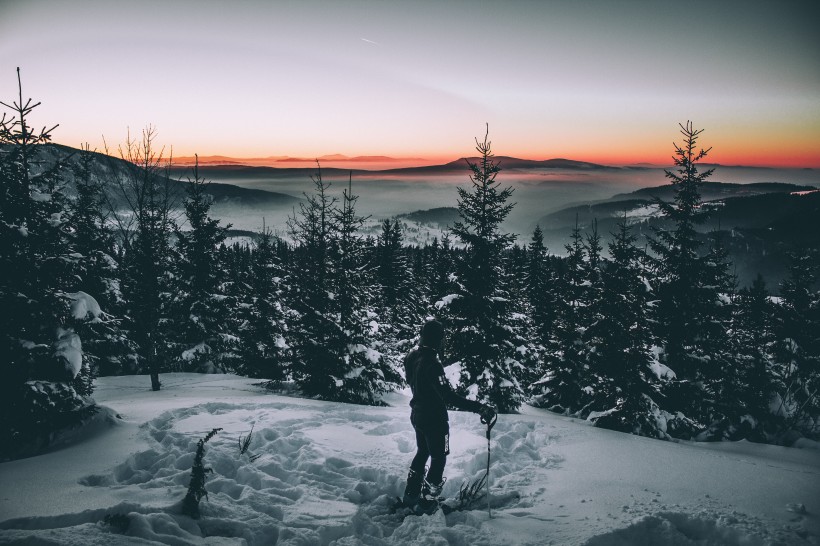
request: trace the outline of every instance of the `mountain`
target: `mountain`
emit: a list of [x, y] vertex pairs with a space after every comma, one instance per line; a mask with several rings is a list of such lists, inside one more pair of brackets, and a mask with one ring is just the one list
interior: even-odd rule
[[439, 207], [431, 209], [415, 211], [410, 213], [398, 215], [396, 218], [402, 220], [407, 220], [422, 224], [431, 224], [441, 228], [445, 228], [452, 225], [459, 220], [458, 209], [454, 207]]
[[[620, 171], [621, 168], [559, 158], [544, 160], [536, 160], [522, 159], [509, 156], [495, 156], [494, 161], [504, 171], [549, 170], [586, 170], [603, 171], [607, 170]], [[386, 172], [400, 174], [429, 174], [459, 172], [465, 172], [468, 162], [476, 163], [480, 162], [480, 157], [464, 157], [441, 165], [437, 165], [384, 170]]]
[[[317, 160], [321, 162], [332, 163], [366, 164], [370, 163], [377, 164], [390, 164], [414, 162], [427, 162], [422, 158], [397, 158], [381, 155], [363, 155], [351, 157], [341, 154], [330, 154], [317, 157], [306, 157], [276, 156], [241, 158], [221, 155], [199, 156], [199, 165], [230, 165], [263, 166], [273, 167], [283, 164], [301, 164], [314, 165]], [[174, 164], [181, 166], [192, 166], [196, 161], [196, 157], [192, 156], [174, 157]]]
[[[703, 208], [711, 212], [707, 221], [697, 227], [705, 241], [709, 232], [720, 232], [722, 243], [729, 252], [741, 285], [749, 284], [759, 272], [763, 274], [772, 289], [784, 278], [788, 261], [785, 255], [789, 250], [801, 245], [820, 249], [820, 190], [813, 186], [779, 183], [760, 183], [744, 184], [709, 182], [702, 185]], [[670, 184], [658, 187], [643, 188], [630, 193], [617, 195], [607, 200], [572, 206], [541, 217], [538, 223], [544, 231], [546, 244], [554, 249], [562, 249], [577, 221], [582, 230], [589, 230], [595, 221], [600, 234], [607, 240], [621, 218], [627, 217], [644, 244], [655, 228], [669, 226], [668, 222], [660, 216], [655, 198], [670, 201], [675, 191]]]
[[[249, 189], [226, 183], [210, 183], [206, 191], [212, 198], [215, 205], [267, 206], [292, 207], [301, 200], [298, 198], [287, 194], [256, 189]], [[127, 180], [135, 172], [135, 166], [123, 159], [95, 152], [93, 151], [92, 178], [99, 180], [105, 187], [111, 190], [110, 194], [117, 204], [118, 196], [117, 185], [119, 181]], [[71, 147], [55, 144], [50, 144], [37, 147], [38, 168], [42, 170], [49, 168], [59, 161], [65, 165], [62, 172], [67, 185], [68, 194], [73, 193], [74, 177], [74, 170], [80, 164], [81, 151]], [[190, 167], [171, 169], [170, 185], [172, 192], [183, 197], [188, 176], [192, 175]], [[200, 169], [201, 176], [204, 169]]]

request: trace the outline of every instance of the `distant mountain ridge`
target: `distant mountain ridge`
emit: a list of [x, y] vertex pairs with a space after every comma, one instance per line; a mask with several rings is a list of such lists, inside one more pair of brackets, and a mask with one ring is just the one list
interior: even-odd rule
[[[759, 272], [774, 286], [785, 277], [787, 260], [785, 254], [790, 249], [802, 245], [813, 248], [820, 248], [820, 190], [814, 186], [771, 182], [743, 184], [707, 182], [701, 188], [704, 210], [710, 213], [707, 221], [697, 227], [704, 240], [710, 232], [720, 232], [722, 241], [729, 252], [741, 285], [748, 285]], [[644, 188], [625, 194], [619, 194], [606, 200], [571, 206], [541, 217], [537, 222], [544, 232], [545, 241], [551, 249], [561, 249], [569, 239], [569, 235], [576, 224], [584, 231], [590, 230], [595, 222], [599, 234], [607, 241], [619, 221], [626, 217], [643, 245], [656, 228], [670, 227], [668, 221], [661, 216], [655, 198], [672, 201], [675, 188], [670, 184], [663, 186]]]
[[[240, 165], [262, 167], [276, 167], [281, 164], [296, 163], [311, 163], [316, 161], [334, 163], [387, 163], [394, 162], [427, 161], [417, 157], [402, 158], [380, 155], [348, 156], [341, 154], [330, 154], [313, 158], [307, 157], [273, 156], [250, 158], [240, 158], [219, 155], [207, 156], [199, 156], [199, 165]], [[495, 161], [504, 169], [532, 169], [543, 168], [552, 169], [556, 168], [571, 169], [620, 169], [620, 167], [612, 167], [589, 162], [578, 161], [562, 158], [539, 160], [523, 159], [510, 156], [495, 156]], [[443, 164], [414, 167], [401, 167], [397, 169], [463, 169], [466, 161], [476, 162], [481, 159], [477, 157], [463, 157]], [[192, 156], [174, 158], [174, 163], [179, 166], [194, 165], [196, 158]]]
[[[287, 194], [257, 189], [251, 189], [225, 183], [210, 182], [205, 193], [211, 196], [215, 205], [228, 204], [247, 206], [292, 206], [302, 200]], [[74, 168], [79, 165], [81, 150], [58, 144], [48, 144], [37, 147], [37, 160], [40, 164], [39, 169], [46, 169], [58, 162], [64, 163], [63, 175], [71, 194], [74, 190]], [[93, 156], [92, 167], [92, 177], [98, 180], [106, 187], [113, 188], [117, 180], [128, 176], [136, 167], [123, 159], [92, 151]], [[171, 170], [171, 180], [172, 191], [179, 195], [184, 195], [187, 178], [191, 173], [190, 167]], [[117, 192], [113, 192], [115, 200]]]

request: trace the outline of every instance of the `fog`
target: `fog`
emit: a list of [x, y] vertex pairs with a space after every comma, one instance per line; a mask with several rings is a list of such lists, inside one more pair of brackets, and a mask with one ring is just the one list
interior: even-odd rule
[[[668, 183], [662, 167], [642, 166], [638, 167], [596, 169], [555, 169], [503, 170], [497, 177], [502, 186], [511, 186], [514, 190], [512, 199], [516, 204], [504, 225], [505, 230], [528, 237], [540, 217], [571, 205], [584, 204], [606, 199], [618, 194]], [[463, 172], [404, 173], [393, 171], [354, 171], [352, 177], [353, 194], [358, 196], [357, 209], [360, 214], [378, 219], [435, 207], [457, 206], [457, 187], [470, 188], [469, 174], [466, 167]], [[310, 194], [314, 187], [310, 177], [314, 170], [262, 169], [238, 174], [217, 168], [205, 170], [204, 174], [208, 180], [302, 197], [304, 192]], [[239, 207], [221, 204], [214, 207], [214, 213], [237, 229], [256, 231], [261, 230], [263, 218], [267, 227], [280, 234], [285, 233], [287, 217], [293, 214], [293, 207], [267, 206]], [[818, 171], [807, 169], [776, 169], [716, 166], [711, 181], [747, 183], [756, 182], [784, 182], [820, 185]], [[348, 184], [349, 172], [333, 169], [322, 169], [323, 180], [330, 183], [330, 194], [339, 198]]]

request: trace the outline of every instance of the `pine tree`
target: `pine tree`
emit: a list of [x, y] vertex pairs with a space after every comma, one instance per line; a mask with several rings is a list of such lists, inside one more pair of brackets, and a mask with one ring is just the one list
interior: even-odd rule
[[602, 270], [602, 291], [599, 301], [592, 305], [596, 310], [584, 335], [585, 342], [589, 348], [588, 361], [595, 382], [590, 403], [590, 418], [597, 426], [651, 437], [668, 438], [667, 425], [672, 416], [667, 414], [664, 419], [656, 401], [660, 395], [660, 379], [652, 369], [652, 337], [649, 327], [650, 320], [648, 302], [649, 298], [647, 272], [642, 268], [643, 254], [635, 245], [636, 239], [625, 217], [619, 223], [609, 246], [611, 260]]
[[330, 400], [370, 404], [379, 404], [379, 395], [393, 387], [400, 380], [376, 346], [370, 325], [374, 297], [371, 274], [365, 261], [366, 243], [358, 233], [365, 219], [356, 214], [355, 204], [358, 197], [352, 194], [351, 185], [343, 193], [342, 207], [336, 206], [337, 199], [328, 194], [329, 183], [323, 182], [320, 171], [312, 179], [316, 190], [300, 206], [300, 214], [289, 218], [290, 233], [298, 245], [299, 281], [293, 304], [300, 318], [294, 330], [294, 379], [305, 394]]
[[143, 130], [140, 142], [132, 138], [129, 133], [124, 146], [119, 149], [120, 157], [131, 164], [126, 176], [114, 180], [116, 200], [125, 203], [126, 211], [111, 210], [111, 218], [115, 221], [123, 254], [121, 266], [123, 270], [122, 288], [127, 304], [128, 328], [138, 347], [138, 360], [140, 367], [150, 373], [152, 391], [160, 390], [161, 354], [167, 349], [166, 330], [162, 327], [169, 317], [169, 302], [172, 290], [170, 274], [172, 253], [171, 240], [175, 225], [174, 216], [178, 199], [167, 173], [171, 160], [164, 157], [164, 149], [157, 151], [155, 147], [156, 130], [150, 126]]
[[393, 344], [413, 338], [417, 333], [417, 326], [421, 321], [422, 298], [417, 285], [416, 276], [404, 246], [403, 229], [397, 220], [383, 220], [382, 231], [378, 239], [376, 248], [377, 276], [380, 289], [380, 297], [382, 313], [389, 323]]
[[[682, 411], [698, 423], [698, 428], [703, 429], [720, 417], [715, 413], [716, 389], [723, 360], [714, 349], [729, 342], [722, 317], [721, 285], [715, 274], [721, 267], [714, 252], [704, 255], [701, 251], [702, 244], [695, 227], [706, 221], [706, 215], [701, 206], [700, 187], [714, 170], [698, 171], [698, 162], [708, 155], [709, 149], [697, 149], [697, 142], [703, 130], [695, 130], [691, 122], [680, 126], [683, 137], [683, 145], [675, 144], [675, 171], [666, 171], [666, 175], [672, 182], [675, 191], [673, 203], [656, 200], [661, 212], [671, 224], [671, 228], [655, 229], [656, 237], [650, 241], [651, 248], [656, 253], [659, 282], [658, 293], [658, 333], [664, 344], [663, 363], [673, 370], [679, 379], [668, 393], [671, 411]], [[680, 431], [685, 435], [697, 431]]]
[[775, 430], [770, 407], [775, 392], [773, 362], [775, 357], [772, 353], [774, 341], [773, 323], [774, 307], [769, 298], [763, 278], [759, 274], [752, 285], [739, 291], [735, 300], [732, 333], [732, 347], [735, 353], [733, 365], [725, 372], [725, 384], [721, 397], [722, 411], [727, 417], [726, 437], [730, 439], [746, 438], [758, 441], [764, 440]]
[[548, 252], [543, 240], [543, 232], [539, 226], [535, 227], [529, 247], [525, 288], [531, 311], [535, 331], [541, 344], [545, 347], [549, 346], [555, 319], [556, 306], [554, 288], [554, 273], [547, 258]]
[[300, 204], [299, 214], [294, 214], [288, 221], [289, 232], [297, 245], [293, 276], [296, 285], [293, 302], [298, 318], [293, 330], [294, 349], [293, 375], [296, 382], [306, 395], [331, 399], [344, 373], [343, 363], [335, 352], [340, 346], [338, 328], [333, 316], [338, 314], [338, 304], [333, 284], [334, 272], [332, 255], [339, 228], [335, 213], [337, 198], [329, 196], [330, 183], [323, 181], [320, 168], [312, 178], [315, 192], [305, 195], [305, 201]]
[[248, 298], [240, 307], [239, 316], [242, 324], [238, 328], [241, 341], [238, 371], [244, 375], [272, 380], [272, 386], [276, 386], [288, 377], [288, 365], [291, 356], [290, 347], [287, 341], [287, 310], [285, 306], [283, 278], [285, 274], [276, 251], [274, 238], [270, 230], [263, 225], [263, 229], [251, 254], [250, 261], [251, 280], [245, 285], [244, 295]]
[[72, 233], [77, 253], [83, 256], [81, 264], [82, 290], [93, 297], [106, 312], [82, 326], [79, 333], [83, 339], [84, 358], [95, 375], [112, 375], [135, 370], [129, 368], [133, 362], [135, 347], [121, 326], [122, 320], [118, 317], [124, 310], [125, 303], [120, 287], [120, 269], [115, 259], [115, 240], [107, 224], [108, 218], [105, 212], [105, 198], [103, 182], [94, 173], [95, 154], [87, 145], [82, 148], [74, 172], [76, 199], [70, 203], [66, 227]]
[[52, 430], [76, 422], [95, 408], [89, 396], [93, 387], [77, 330], [82, 321], [101, 314], [97, 301], [80, 291], [82, 256], [76, 252], [73, 234], [67, 227], [68, 201], [62, 190], [61, 164], [40, 170], [37, 158], [37, 146], [50, 142], [54, 127], [36, 132], [29, 125], [30, 115], [40, 104], [23, 98], [18, 68], [18, 99], [10, 104], [0, 103], [13, 113], [0, 118], [0, 272], [0, 340], [3, 380], [0, 390], [0, 456], [23, 453], [46, 443]]
[[548, 353], [543, 376], [531, 386], [535, 404], [562, 414], [574, 414], [580, 410], [585, 393], [583, 389], [588, 380], [582, 336], [584, 330], [585, 282], [584, 247], [582, 234], [576, 218], [576, 223], [571, 236], [572, 242], [564, 246], [567, 254], [563, 260], [561, 269], [557, 278], [557, 312], [552, 333], [554, 350]]
[[788, 277], [780, 286], [781, 300], [776, 312], [774, 355], [775, 361], [776, 416], [780, 419], [780, 441], [786, 441], [786, 435], [796, 433], [817, 435], [820, 425], [820, 337], [820, 293], [813, 291], [818, 279], [816, 259], [812, 251], [803, 249], [790, 253], [791, 264]]
[[214, 372], [232, 368], [231, 355], [235, 350], [235, 337], [227, 328], [230, 302], [223, 290], [224, 266], [219, 262], [218, 247], [224, 243], [229, 226], [220, 226], [220, 220], [210, 217], [211, 199], [207, 193], [208, 183], [198, 175], [198, 156], [193, 169], [193, 176], [186, 185], [185, 214], [189, 230], [175, 229], [177, 241], [173, 298], [170, 304], [174, 341], [170, 356], [178, 362], [180, 369], [187, 371]]
[[375, 289], [366, 260], [366, 243], [358, 233], [367, 218], [357, 215], [355, 206], [359, 196], [352, 194], [352, 178], [343, 193], [342, 207], [334, 211], [338, 227], [335, 275], [339, 316], [335, 331], [339, 334], [339, 347], [334, 351], [342, 361], [341, 373], [335, 376], [337, 388], [333, 399], [354, 403], [379, 404], [380, 395], [393, 389], [401, 379], [398, 374], [389, 364], [375, 340], [378, 325], [372, 319], [377, 315], [372, 311], [375, 298]]
[[502, 254], [514, 241], [514, 235], [501, 232], [501, 224], [513, 208], [514, 203], [508, 203], [513, 191], [510, 187], [501, 189], [496, 177], [500, 170], [494, 161], [490, 143], [485, 135], [483, 142], [476, 141], [476, 149], [481, 156], [478, 163], [468, 162], [472, 187], [468, 189], [458, 187], [458, 210], [460, 219], [451, 230], [466, 247], [458, 265], [459, 288], [448, 309], [451, 332], [448, 346], [450, 362], [460, 362], [461, 373], [459, 390], [478, 400], [491, 403], [503, 412], [516, 410], [523, 401], [524, 393], [519, 380], [524, 373], [523, 355], [516, 351], [524, 342], [513, 322], [509, 293], [505, 290]]

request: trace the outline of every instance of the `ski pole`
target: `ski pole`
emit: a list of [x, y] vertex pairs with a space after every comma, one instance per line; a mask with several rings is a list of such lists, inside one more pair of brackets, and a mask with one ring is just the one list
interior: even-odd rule
[[[488, 517], [490, 520], [492, 517], [490, 499], [490, 473], [491, 451], [491, 431], [497, 420], [497, 413], [492, 418], [492, 419], [486, 422], [487, 426], [486, 437], [488, 442], [487, 457], [487, 468], [486, 475], [487, 495]], [[483, 418], [481, 422], [485, 422]]]

